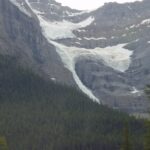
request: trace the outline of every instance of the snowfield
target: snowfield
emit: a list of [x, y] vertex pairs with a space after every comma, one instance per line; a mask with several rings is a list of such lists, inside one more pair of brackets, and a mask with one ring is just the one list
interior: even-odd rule
[[69, 38], [73, 38], [76, 36], [73, 34], [73, 30], [77, 30], [77, 29], [85, 27], [91, 24], [94, 20], [94, 18], [92, 17], [90, 17], [83, 21], [78, 23], [74, 23], [67, 21], [63, 20], [62, 22], [51, 22], [45, 19], [41, 16], [39, 14], [38, 19], [39, 17], [41, 27], [45, 29], [43, 31], [45, 36], [50, 39], [54, 40], [59, 39]]
[[107, 40], [107, 38], [103, 37], [96, 38], [94, 37], [86, 38], [88, 37], [82, 37], [86, 40]]

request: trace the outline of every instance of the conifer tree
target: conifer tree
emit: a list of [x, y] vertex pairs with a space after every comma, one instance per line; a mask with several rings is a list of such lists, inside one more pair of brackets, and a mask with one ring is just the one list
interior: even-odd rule
[[146, 121], [145, 125], [146, 123], [146, 128], [147, 128], [144, 140], [144, 150], [150, 150], [150, 121]]
[[121, 150], [131, 150], [130, 140], [129, 135], [129, 128], [128, 123], [125, 123], [125, 126], [123, 130], [123, 141], [122, 145]]
[[[150, 150], [150, 121], [145, 121], [146, 131], [146, 133], [144, 139], [144, 150]], [[148, 98], [150, 99], [150, 85], [148, 85], [145, 90], [145, 92]]]
[[6, 138], [4, 137], [0, 137], [0, 150], [8, 150], [8, 146], [6, 140]]

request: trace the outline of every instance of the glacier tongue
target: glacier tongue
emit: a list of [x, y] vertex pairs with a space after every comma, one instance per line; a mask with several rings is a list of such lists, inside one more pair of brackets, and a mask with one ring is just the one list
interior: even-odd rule
[[[100, 48], [98, 47], [94, 49], [89, 49], [74, 47], [69, 47], [55, 42], [49, 41], [52, 43], [57, 47], [63, 51], [63, 55], [67, 56], [69, 60], [68, 61], [66, 57], [65, 60], [66, 60], [65, 64], [68, 69], [70, 69], [70, 64], [75, 65], [76, 61], [77, 58], [82, 56], [86, 56], [88, 58], [92, 60], [92, 59], [96, 60], [101, 61], [105, 64], [104, 65], [108, 66], [114, 69], [115, 70], [122, 72], [124, 72], [129, 68], [131, 61], [131, 57], [133, 53], [134, 52], [128, 50], [123, 47], [126, 45], [128, 44], [121, 44], [115, 46], [103, 48]], [[70, 59], [72, 63], [68, 63], [70, 62]]]
[[75, 63], [74, 54], [69, 53], [65, 46], [62, 45], [55, 42], [49, 40], [49, 42], [53, 44], [54, 46], [55, 44], [56, 49], [62, 60], [66, 68], [67, 68], [71, 71], [75, 81], [78, 86], [81, 90], [83, 92], [87, 95], [92, 99], [97, 102], [100, 103], [100, 100], [94, 96], [90, 89], [89, 89], [82, 83], [77, 74], [75, 70]]
[[92, 59], [104, 62], [104, 64], [118, 71], [123, 72], [127, 70], [129, 68], [131, 60], [132, 51], [126, 50], [128, 49], [122, 48], [127, 44], [120, 44], [116, 46], [103, 48], [88, 49], [82, 48], [72, 47], [68, 47], [66, 46], [53, 41], [50, 39], [47, 40], [54, 45], [55, 45], [56, 49], [62, 60], [66, 68], [67, 68], [72, 72], [74, 79], [81, 90], [96, 102], [100, 102], [93, 94], [80, 80], [77, 74], [76, 75], [75, 67], [76, 61], [78, 57], [85, 56], [89, 58], [90, 59]]

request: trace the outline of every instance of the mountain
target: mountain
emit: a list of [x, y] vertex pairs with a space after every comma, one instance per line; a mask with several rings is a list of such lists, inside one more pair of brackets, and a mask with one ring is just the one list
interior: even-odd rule
[[95, 101], [99, 103], [105, 104], [111, 107], [125, 111], [131, 114], [145, 114], [149, 108], [149, 103], [145, 96], [143, 91], [146, 85], [150, 83], [150, 72], [149, 65], [150, 61], [149, 57], [150, 53], [149, 49], [150, 47], [150, 9], [149, 11], [150, 1], [146, 0], [139, 2], [121, 4], [115, 3], [107, 3], [101, 8], [91, 11], [80, 11], [65, 7], [53, 0], [0, 0], [0, 31], [2, 32], [0, 35], [0, 45], [1, 49], [0, 53], [14, 56], [17, 58], [20, 65], [30, 68], [43, 77], [48, 80], [50, 79], [60, 83], [77, 87]]

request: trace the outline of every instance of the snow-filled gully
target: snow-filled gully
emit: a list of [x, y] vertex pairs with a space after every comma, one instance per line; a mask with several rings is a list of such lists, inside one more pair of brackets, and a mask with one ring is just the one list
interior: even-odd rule
[[89, 49], [73, 47], [68, 47], [62, 44], [60, 44], [52, 40], [58, 39], [69, 38], [74, 38], [75, 36], [72, 31], [75, 30], [88, 26], [92, 23], [94, 22], [94, 18], [90, 17], [83, 21], [79, 23], [74, 23], [66, 21], [65, 20], [61, 22], [52, 22], [48, 20], [45, 19], [37, 10], [33, 9], [28, 1], [29, 0], [25, 0], [26, 2], [32, 10], [37, 16], [40, 22], [40, 27], [41, 25], [43, 35], [47, 38], [48, 42], [54, 45], [56, 48], [57, 53], [59, 54], [66, 68], [67, 68], [71, 71], [75, 81], [79, 88], [94, 101], [100, 103], [99, 99], [95, 97], [91, 90], [86, 87], [81, 81], [78, 76], [75, 70], [75, 66], [77, 58], [83, 56], [87, 56], [87, 57], [92, 59], [93, 58], [97, 60], [101, 60], [105, 65], [110, 67], [117, 71], [124, 72], [129, 68], [131, 61], [131, 56], [133, 52], [123, 47], [127, 44], [120, 44], [115, 46], [103, 48], [98, 47], [94, 49]]

